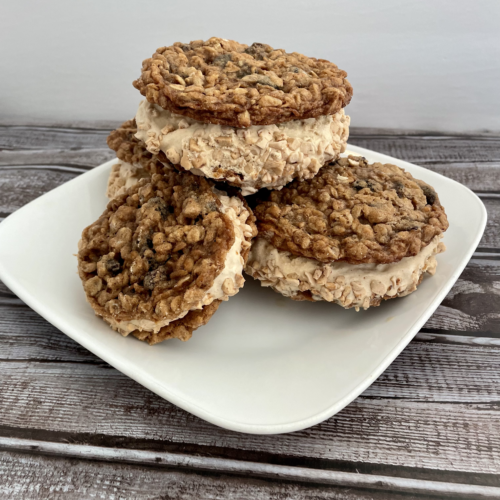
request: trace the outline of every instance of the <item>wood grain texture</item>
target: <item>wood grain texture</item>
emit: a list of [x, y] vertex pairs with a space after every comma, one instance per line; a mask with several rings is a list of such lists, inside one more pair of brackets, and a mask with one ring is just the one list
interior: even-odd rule
[[363, 488], [401, 493], [438, 495], [442, 498], [500, 498], [500, 488], [496, 487], [445, 482], [357, 473], [261, 463], [246, 461], [199, 456], [161, 451], [154, 451], [82, 445], [71, 443], [55, 443], [37, 440], [0, 437], [0, 449], [12, 451], [33, 452], [46, 455], [56, 455], [62, 458], [88, 459], [107, 462], [135, 464], [191, 470], [223, 474], [243, 474], [249, 478], [261, 478], [278, 480], [282, 482], [295, 481], [320, 485], [339, 486], [354, 488]]
[[[0, 150], [0, 166], [8, 167], [37, 165], [59, 167], [70, 166], [79, 167], [85, 170], [99, 165], [114, 158], [114, 153], [106, 148], [73, 150]], [[437, 162], [423, 164], [427, 168], [457, 181], [476, 191], [500, 191], [500, 162], [481, 162], [469, 161], [467, 162], [449, 162], [441, 163]]]
[[484, 198], [482, 200], [486, 208], [488, 215], [487, 227], [479, 245], [478, 248], [486, 248], [498, 250], [500, 247], [500, 199], [490, 198], [492, 199]]
[[0, 364], [0, 421], [2, 425], [15, 428], [40, 429], [67, 434], [96, 434], [113, 437], [126, 436], [131, 439], [200, 445], [290, 456], [353, 462], [401, 465], [423, 468], [496, 474], [500, 472], [500, 415], [497, 408], [500, 397], [500, 350], [499, 346], [453, 344], [419, 341], [410, 344], [383, 375], [360, 397], [331, 419], [308, 430], [277, 436], [252, 436], [219, 429], [175, 407], [105, 364], [55, 363], [5, 361]]
[[476, 137], [472, 138], [451, 136], [395, 136], [389, 137], [381, 135], [366, 135], [350, 134], [349, 143], [398, 158], [420, 164], [470, 161], [475, 162], [500, 162], [500, 137]]
[[0, 360], [28, 360], [33, 359], [47, 361], [85, 362], [104, 363], [94, 355], [64, 334], [28, 307], [2, 304], [2, 300], [0, 296]]
[[56, 171], [31, 169], [21, 170], [0, 169], [0, 213], [9, 214], [52, 189], [74, 178], [77, 173], [72, 173]]
[[106, 143], [106, 138], [110, 130], [84, 129], [76, 129], [53, 127], [4, 126], [0, 128], [0, 149], [38, 150], [42, 149], [51, 150], [56, 149], [75, 150], [80, 149], [107, 148]]
[[[349, 142], [353, 144], [406, 160], [415, 162], [500, 161], [500, 136], [476, 136], [472, 137], [449, 135], [391, 135], [367, 130], [353, 129], [350, 135]], [[50, 127], [10, 126], [2, 126], [0, 130], [0, 149], [64, 149], [89, 148], [106, 148], [105, 139], [111, 129]]]
[[445, 299], [423, 328], [470, 332], [487, 332], [491, 335], [500, 335], [500, 260], [472, 259]]
[[500, 162], [463, 162], [437, 163], [421, 163], [428, 169], [450, 178], [466, 186], [470, 189], [479, 192], [491, 191], [500, 192]]
[[7, 167], [37, 165], [42, 166], [71, 166], [82, 167], [86, 169], [97, 166], [116, 157], [114, 152], [107, 148], [94, 149], [64, 150], [25, 150], [21, 151], [17, 150], [13, 151], [6, 150], [0, 151], [0, 166]]
[[0, 280], [0, 298], [5, 297], [15, 297], [14, 293], [2, 282]]
[[[287, 500], [291, 499], [304, 500], [380, 500], [387, 499], [390, 492], [319, 485], [314, 485], [284, 481], [274, 481], [223, 474], [213, 474], [190, 472], [122, 463], [114, 463], [35, 455], [28, 455], [16, 452], [2, 452], [0, 456], [0, 496], [10, 499], [55, 500], [62, 499], [67, 500], [87, 498], [126, 499], [166, 499], [189, 500], [196, 499], [219, 500]], [[390, 498], [396, 500], [409, 500], [416, 497], [397, 493], [390, 493]], [[488, 491], [483, 488], [472, 488], [476, 491]], [[474, 498], [495, 498], [489, 495]]]
[[[89, 168], [94, 167], [114, 158], [114, 153], [108, 149], [84, 149], [77, 151], [54, 150], [44, 151], [0, 151], [0, 165], [11, 168], [17, 166], [50, 166], [58, 168], [69, 166], [80, 168], [82, 172]], [[476, 191], [500, 191], [500, 162], [487, 163], [467, 162], [458, 163], [426, 164], [425, 167], [459, 182]]]
[[476, 191], [500, 191], [500, 138], [494, 137], [420, 136], [390, 136], [358, 130], [350, 135], [349, 143], [418, 164], [459, 182]]

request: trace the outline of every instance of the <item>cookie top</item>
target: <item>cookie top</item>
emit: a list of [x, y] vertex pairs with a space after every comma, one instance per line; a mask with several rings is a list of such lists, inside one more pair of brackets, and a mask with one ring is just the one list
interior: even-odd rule
[[149, 101], [175, 113], [187, 116], [200, 121], [242, 128], [252, 125], [266, 125], [336, 113], [350, 102], [352, 95], [352, 87], [346, 78], [347, 73], [325, 59], [310, 58], [298, 53], [288, 53], [281, 49], [274, 49], [267, 44], [255, 43], [249, 46], [233, 41], [213, 37], [206, 41], [194, 41], [189, 44], [176, 43], [172, 46], [159, 48], [151, 57], [143, 62], [141, 77], [132, 83]]
[[448, 221], [444, 210], [434, 189], [422, 181], [413, 178], [411, 174], [394, 165], [376, 163], [371, 165], [363, 157], [349, 156], [323, 167], [313, 179], [305, 181], [294, 181], [281, 190], [259, 197], [255, 211], [258, 223], [259, 237], [264, 237], [277, 249], [324, 262], [344, 261], [351, 264], [370, 263], [380, 264], [397, 262], [403, 258], [416, 255], [436, 237], [448, 228]]
[[[225, 267], [225, 259], [235, 240], [235, 227], [233, 219], [226, 213], [220, 197], [215, 192], [212, 183], [203, 178], [171, 170], [162, 174], [153, 174], [151, 179], [143, 179], [126, 193], [111, 200], [101, 217], [83, 231], [78, 254], [78, 268], [88, 300], [98, 315], [119, 322], [143, 320], [156, 323], [174, 321], [198, 305]], [[253, 215], [245, 221], [255, 233]], [[241, 255], [246, 261], [248, 249]]]

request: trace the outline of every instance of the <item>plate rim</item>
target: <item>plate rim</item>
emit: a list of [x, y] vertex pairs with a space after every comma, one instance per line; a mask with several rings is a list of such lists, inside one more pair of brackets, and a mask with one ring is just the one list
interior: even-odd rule
[[[324, 421], [339, 412], [366, 390], [388, 367], [404, 349], [441, 303], [457, 280], [472, 256], [483, 235], [487, 221], [487, 212], [483, 202], [471, 189], [454, 180], [415, 164], [360, 147], [348, 144], [348, 151], [369, 157], [375, 155], [380, 162], [405, 164], [425, 170], [431, 174], [444, 179], [459, 189], [465, 189], [477, 204], [481, 212], [481, 221], [477, 224], [478, 230], [472, 244], [466, 252], [450, 278], [433, 300], [431, 304], [421, 316], [417, 317], [405, 334], [386, 355], [384, 359], [369, 376], [364, 378], [353, 390], [327, 408], [309, 417], [280, 424], [254, 424], [236, 421], [217, 415], [186, 399], [178, 394], [172, 393], [147, 372], [141, 371], [137, 373], [137, 369], [119, 356], [115, 356], [113, 351], [102, 350], [98, 345], [94, 345], [90, 339], [80, 335], [78, 329], [73, 327], [64, 320], [60, 321], [56, 313], [39, 302], [37, 298], [19, 284], [1, 260], [0, 263], [0, 279], [27, 305], [63, 333], [118, 370], [164, 399], [212, 424], [233, 431], [256, 435], [279, 434], [302, 430]], [[52, 196], [53, 192], [82, 177], [78, 176], [38, 197], [6, 217], [0, 224], [0, 236], [6, 226], [11, 226], [27, 207], [31, 209], [45, 197]], [[100, 171], [115, 163], [117, 159], [112, 159], [81, 175], [99, 175]]]

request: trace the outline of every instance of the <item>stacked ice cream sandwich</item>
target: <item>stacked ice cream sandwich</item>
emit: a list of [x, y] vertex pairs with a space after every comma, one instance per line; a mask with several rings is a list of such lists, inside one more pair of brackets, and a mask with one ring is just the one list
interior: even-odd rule
[[[330, 62], [256, 43], [250, 46], [218, 38], [206, 40], [160, 48], [143, 63], [141, 75], [133, 84], [144, 97], [135, 117], [110, 134], [108, 144], [118, 157], [110, 175], [107, 194], [111, 201], [100, 219], [84, 230], [79, 250], [79, 272], [89, 304], [115, 331], [154, 343], [170, 338], [188, 339], [194, 330], [208, 321], [222, 301], [234, 295], [244, 285], [243, 270], [283, 295], [296, 300], [326, 300], [346, 307], [367, 308], [385, 299], [408, 294], [416, 288], [424, 272], [434, 273], [434, 255], [443, 249], [439, 241], [448, 222], [434, 190], [393, 165], [369, 165], [360, 157], [340, 158], [346, 147], [350, 119], [343, 111], [353, 95], [346, 73]], [[252, 195], [252, 209], [244, 196]]]

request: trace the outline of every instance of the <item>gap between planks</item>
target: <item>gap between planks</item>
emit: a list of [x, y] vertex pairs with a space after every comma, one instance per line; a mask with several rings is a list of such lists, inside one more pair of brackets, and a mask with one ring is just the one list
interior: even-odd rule
[[321, 484], [335, 486], [375, 489], [424, 495], [437, 495], [447, 498], [500, 498], [500, 488], [496, 487], [484, 486], [375, 475], [364, 474], [260, 463], [220, 458], [204, 457], [166, 452], [157, 452], [141, 450], [112, 448], [31, 440], [14, 438], [0, 437], [0, 449], [28, 453], [34, 453], [64, 457], [120, 463], [130, 463], [151, 466], [187, 469], [215, 473], [235, 474], [260, 478]]

